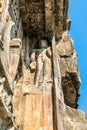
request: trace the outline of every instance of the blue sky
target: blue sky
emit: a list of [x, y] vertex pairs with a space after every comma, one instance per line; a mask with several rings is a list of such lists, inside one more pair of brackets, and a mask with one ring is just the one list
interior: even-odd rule
[[74, 40], [74, 47], [78, 54], [78, 64], [81, 78], [82, 84], [80, 90], [81, 95], [79, 99], [79, 108], [77, 109], [83, 110], [87, 115], [87, 0], [69, 0], [69, 17], [71, 20], [72, 21], [70, 33], [71, 38]]

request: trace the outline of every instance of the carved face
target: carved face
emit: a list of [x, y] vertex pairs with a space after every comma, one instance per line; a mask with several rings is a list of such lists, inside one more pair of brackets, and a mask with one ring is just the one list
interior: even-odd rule
[[47, 40], [43, 39], [41, 40], [40, 40], [38, 45], [39, 49], [46, 49], [48, 47], [48, 43]]
[[0, 0], [0, 15], [2, 13], [3, 7], [3, 0]]

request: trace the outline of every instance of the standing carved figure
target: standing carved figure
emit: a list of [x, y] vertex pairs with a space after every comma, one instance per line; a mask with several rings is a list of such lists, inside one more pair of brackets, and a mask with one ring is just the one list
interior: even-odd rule
[[51, 59], [50, 61], [51, 55], [51, 49], [48, 44], [47, 40], [42, 39], [42, 40], [39, 41], [39, 48], [42, 49], [41, 53], [38, 55], [36, 63], [36, 70], [35, 81], [35, 85], [38, 86], [39, 82], [41, 82], [43, 86], [44, 85], [48, 82], [51, 81]]

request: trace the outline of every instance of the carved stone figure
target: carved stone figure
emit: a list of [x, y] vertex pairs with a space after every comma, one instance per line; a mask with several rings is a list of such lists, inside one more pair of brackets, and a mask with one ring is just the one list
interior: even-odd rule
[[52, 48], [48, 47], [48, 43], [47, 40], [42, 39], [42, 40], [39, 41], [39, 45], [38, 43], [40, 49], [42, 49], [41, 53], [38, 55], [36, 63], [36, 71], [35, 80], [35, 84], [37, 87], [40, 82], [44, 85], [47, 83], [45, 82], [50, 82], [51, 80], [51, 58], [50, 60], [51, 56], [51, 49]]
[[0, 76], [0, 84], [2, 84], [5, 80], [4, 76], [2, 79]]

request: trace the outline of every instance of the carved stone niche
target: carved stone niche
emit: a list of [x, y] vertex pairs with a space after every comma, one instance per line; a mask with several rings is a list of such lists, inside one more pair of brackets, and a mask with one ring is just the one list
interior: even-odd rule
[[34, 50], [33, 48], [29, 55], [30, 57], [30, 63], [29, 67], [30, 75], [30, 84], [36, 84], [34, 85], [38, 86], [42, 84], [46, 85], [44, 84], [48, 83], [46, 84], [51, 84], [52, 80], [52, 71], [51, 56], [51, 51], [49, 43], [45, 38], [41, 39], [40, 39], [37, 44], [36, 46], [35, 44]]
[[0, 15], [2, 13], [3, 7], [3, 0], [0, 0]]

